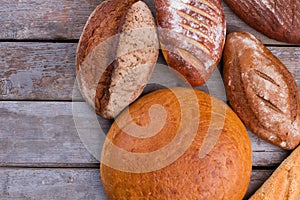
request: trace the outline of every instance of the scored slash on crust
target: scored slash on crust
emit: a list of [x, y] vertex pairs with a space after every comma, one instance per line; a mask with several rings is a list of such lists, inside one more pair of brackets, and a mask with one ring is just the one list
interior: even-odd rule
[[274, 81], [271, 77], [264, 73], [256, 69], [254, 69], [255, 74], [257, 74], [257, 75], [265, 80], [269, 81], [270, 82], [278, 87], [280, 87], [280, 85]]
[[197, 34], [204, 38], [206, 40], [213, 44], [213, 40], [212, 42], [211, 38], [207, 37], [209, 36], [200, 31], [200, 29], [196, 29], [191, 27], [191, 26], [183, 24], [182, 22], [180, 25], [187, 30]]
[[195, 46], [196, 47], [200, 48], [201, 50], [208, 54], [212, 53], [211, 52], [211, 51], [207, 46], [200, 42], [199, 42], [196, 40], [183, 35], [184, 34], [180, 34], [180, 37], [183, 37], [181, 38], [187, 41], [187, 42]]
[[[217, 18], [211, 15], [204, 10], [192, 5], [178, 1], [175, 2], [177, 3], [183, 7], [185, 7], [190, 10], [205, 17], [215, 24], [219, 23], [218, 22]], [[171, 4], [172, 5], [170, 6], [176, 10], [178, 10], [178, 8], [175, 8], [177, 7], [173, 5], [175, 4]], [[204, 3], [202, 3], [205, 5], [208, 5]]]
[[266, 105], [275, 111], [283, 114], [285, 113], [280, 109], [277, 107], [279, 106], [277, 106], [269, 100], [264, 98], [264, 97], [258, 94], [256, 94], [257, 97], [262, 100], [265, 104]]
[[[184, 2], [176, 1], [177, 4], [170, 4], [170, 7], [175, 11], [177, 15], [181, 17], [181, 18], [194, 23], [200, 26], [205, 28], [208, 33], [210, 29], [210, 27], [202, 21], [184, 12], [175, 5], [180, 4], [183, 8], [185, 7], [191, 11], [196, 12], [199, 16], [197, 17], [204, 17], [210, 20], [214, 24], [218, 24], [218, 19], [205, 11], [204, 9], [197, 8], [196, 6], [190, 5]], [[193, 33], [203, 38], [207, 41], [212, 44], [215, 44], [210, 36], [212, 36], [212, 34], [204, 33], [204, 31], [199, 28], [197, 29], [193, 27], [189, 24], [180, 23], [180, 26], [184, 29]], [[203, 0], [202, 0], [198, 3], [203, 3], [201, 4], [205, 5], [215, 11], [217, 8], [208, 2]]]
[[179, 48], [180, 49], [177, 49], [180, 55], [183, 59], [188, 60], [190, 64], [191, 64], [198, 69], [203, 73], [206, 75], [207, 73], [207, 71], [205, 67], [202, 62], [190, 53], [184, 50]]
[[[168, 48], [163, 52], [168, 64], [172, 68], [179, 72], [192, 86], [199, 86], [205, 83], [212, 74], [220, 60], [225, 41], [226, 32], [224, 11], [220, 1], [194, 0], [156, 0], [156, 7], [157, 20], [159, 28], [160, 42], [162, 46]], [[193, 56], [194, 56], [191, 61], [188, 55], [183, 58], [186, 52]], [[197, 64], [193, 67], [193, 63]], [[200, 60], [195, 62], [196, 59]], [[186, 51], [184, 52], [178, 49]]]
[[200, 26], [201, 28], [201, 26], [207, 29], [207, 30], [211, 29], [204, 23], [203, 23], [199, 20], [191, 16], [180, 10], [176, 10], [176, 12], [178, 15], [184, 19], [187, 19], [185, 20], [190, 21]]
[[267, 141], [282, 148], [290, 150], [298, 146], [300, 141], [299, 134], [300, 127], [299, 112], [299, 103], [297, 86], [292, 75], [284, 65], [257, 39], [249, 33], [243, 32], [230, 33], [227, 37], [227, 41], [224, 52], [224, 78], [226, 85], [227, 96], [232, 107], [250, 130], [255, 134]]

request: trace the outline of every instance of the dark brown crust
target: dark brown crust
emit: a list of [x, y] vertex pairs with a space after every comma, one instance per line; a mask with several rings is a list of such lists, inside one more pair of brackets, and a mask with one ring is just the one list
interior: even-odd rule
[[[157, 21], [159, 28], [160, 38], [165, 58], [169, 66], [181, 74], [183, 78], [193, 86], [198, 86], [204, 84], [217, 66], [220, 61], [225, 40], [225, 19], [221, 1], [217, 0], [210, 0], [196, 1], [194, 0], [187, 4], [180, 0], [155, 0]], [[197, 64], [200, 68], [194, 65], [195, 61], [189, 60], [189, 56], [183, 57], [177, 50], [181, 48], [193, 57], [197, 59], [199, 63]]]
[[107, 102], [109, 98], [110, 94], [109, 89], [108, 91], [109, 86], [111, 83], [111, 76], [115, 67], [117, 66], [116, 61], [113, 61], [107, 68], [101, 77], [99, 82], [97, 86], [96, 92], [95, 103], [95, 112], [99, 115], [105, 118], [105, 116], [103, 116], [103, 113], [106, 108], [106, 105], [108, 105], [104, 102]]
[[[96, 7], [96, 8], [91, 15], [88, 20], [81, 35], [76, 54], [76, 70], [78, 75], [79, 73], [81, 64], [89, 53], [102, 42], [115, 35], [120, 31], [121, 27], [121, 23], [122, 19], [124, 20], [126, 13], [131, 5], [139, 0], [106, 0]], [[116, 56], [116, 51], [118, 42], [116, 37], [116, 39], [109, 49], [106, 50], [110, 52], [108, 55], [112, 57], [109, 59], [113, 61], [105, 70], [100, 78], [96, 87], [95, 102], [94, 110], [97, 114], [102, 115], [103, 109], [102, 103], [109, 95], [107, 90], [108, 86], [111, 81], [110, 78], [113, 71], [114, 66], [116, 65], [114, 60]], [[80, 77], [78, 80], [80, 86], [81, 86]], [[91, 76], [95, 76], [94, 74], [90, 74]], [[89, 76], [84, 78], [89, 79]]]
[[[238, 32], [228, 35], [226, 44], [224, 50], [223, 58], [224, 66], [224, 79], [227, 96], [231, 105], [238, 115], [250, 130], [257, 135], [267, 141], [285, 149], [293, 149], [299, 144], [300, 140], [299, 125], [300, 111], [297, 86], [292, 75], [288, 70], [263, 44], [248, 33]], [[260, 71], [261, 67], [268, 68], [273, 68], [274, 74], [268, 74]], [[251, 73], [263, 80], [263, 83], [255, 82], [260, 79], [248, 80], [248, 84], [246, 79], [249, 78]], [[273, 85], [278, 90], [277, 94], [272, 93], [272, 89], [264, 88], [267, 85]], [[263, 91], [252, 91], [253, 85], [258, 85]], [[281, 128], [279, 124], [286, 124], [286, 129]], [[257, 101], [266, 106], [256, 105]], [[280, 119], [273, 119], [276, 115], [280, 116]], [[275, 80], [281, 80], [279, 83]], [[280, 106], [285, 105], [284, 108]], [[251, 43], [245, 41], [251, 41]], [[282, 99], [280, 95], [283, 95]], [[283, 100], [286, 102], [281, 102]]]
[[78, 68], [88, 54], [100, 43], [111, 37], [116, 34], [119, 28], [121, 19], [127, 11], [130, 6], [131, 5], [139, 0], [106, 0], [96, 7], [96, 8], [91, 15], [83, 31], [79, 42], [77, 51], [76, 64], [77, 70], [79, 70]]
[[[99, 115], [105, 118], [106, 116], [104, 115], [105, 111], [107, 108], [107, 103], [109, 99], [110, 95], [109, 86], [111, 84], [112, 80], [112, 74], [117, 66], [119, 65], [115, 59], [107, 68], [101, 78], [98, 84], [96, 91], [95, 106], [96, 104], [95, 112]], [[125, 23], [127, 12], [128, 14], [128, 8], [127, 8], [120, 18], [118, 26], [116, 27], [115, 34], [119, 34], [122, 33], [122, 28], [124, 23]], [[110, 51], [112, 51], [112, 55], [116, 55], [117, 45], [118, 41], [116, 39], [116, 45], [111, 48]]]
[[225, 0], [226, 4], [243, 20], [248, 24], [260, 32], [273, 39], [284, 42], [298, 44], [300, 43], [300, 1], [296, 0], [274, 0], [269, 2], [269, 5], [264, 4], [262, 0]]
[[[158, 54], [158, 43], [155, 30], [155, 22], [150, 10], [145, 3], [139, 2], [136, 0], [108, 0], [102, 2], [94, 11], [89, 18], [81, 36], [78, 46], [76, 56], [76, 67], [78, 84], [85, 99], [95, 110], [98, 115], [109, 119], [113, 118], [124, 108], [127, 101], [132, 102], [139, 96], [146, 84], [155, 64]], [[120, 36], [126, 23], [136, 22], [136, 26], [148, 28], [149, 18], [152, 26], [154, 39], [152, 48], [157, 50], [150, 55], [146, 56], [146, 61], [140, 61], [151, 65], [146, 69], [141, 71], [141, 76], [127, 84], [120, 85], [120, 91], [128, 91], [125, 87], [130, 87], [132, 91], [128, 92], [128, 98], [126, 95], [126, 101], [122, 100], [112, 100], [112, 94], [116, 89], [112, 90], [110, 89], [116, 85], [112, 82], [118, 81], [120, 77], [123, 81], [121, 73], [118, 78], [115, 74], [116, 69], [122, 70], [126, 71], [128, 66], [125, 62], [120, 68], [117, 56], [118, 49], [122, 49], [120, 42]], [[144, 7], [148, 9], [145, 15], [146, 19], [137, 17], [131, 18], [135, 13], [139, 15], [139, 12], [130, 12], [135, 6], [133, 5]], [[138, 55], [144, 55], [148, 52], [140, 52], [145, 49], [141, 49], [141, 51], [131, 52], [130, 56], [135, 53]], [[138, 38], [129, 38], [129, 41], [135, 42]], [[125, 48], [129, 45], [135, 45], [130, 43], [124, 43]], [[135, 87], [127, 86], [133, 83]], [[128, 16], [130, 20], [126, 20]], [[130, 27], [134, 29], [138, 27]], [[116, 98], [117, 93], [114, 93]]]

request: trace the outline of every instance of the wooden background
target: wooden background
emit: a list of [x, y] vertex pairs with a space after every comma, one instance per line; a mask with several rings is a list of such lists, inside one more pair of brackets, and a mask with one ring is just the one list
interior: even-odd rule
[[[0, 135], [0, 199], [50, 199], [98, 199], [106, 199], [101, 185], [99, 171], [99, 162], [87, 150], [78, 135], [72, 114], [72, 103], [85, 104], [77, 90], [73, 91], [75, 79], [75, 52], [82, 29], [89, 15], [102, 0], [1, 0], [0, 7]], [[249, 132], [251, 139], [253, 151], [253, 170], [251, 180], [246, 198], [251, 194], [263, 183], [290, 152], [271, 145], [261, 140]], [[300, 80], [300, 46], [282, 43], [269, 39], [258, 33], [244, 23], [233, 14], [228, 7], [224, 4], [225, 13], [227, 22], [227, 32], [240, 31], [249, 31], [263, 41], [267, 46], [288, 68], [293, 74], [298, 84]], [[168, 71], [162, 72], [156, 70], [153, 77], [171, 77]], [[146, 0], [147, 3], [154, 12], [154, 1]], [[164, 63], [164, 59], [160, 57], [159, 62]], [[171, 81], [166, 79], [165, 82]]]

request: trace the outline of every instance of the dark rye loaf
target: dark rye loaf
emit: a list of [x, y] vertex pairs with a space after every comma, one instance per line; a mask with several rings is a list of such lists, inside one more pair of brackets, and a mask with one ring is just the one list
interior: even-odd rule
[[155, 26], [155, 22], [151, 12], [145, 3], [138, 1], [129, 0], [123, 1], [119, 0], [111, 1], [108, 0], [101, 3], [90, 16], [82, 35], [78, 46], [77, 55], [77, 79], [82, 93], [87, 102], [95, 109], [96, 113], [105, 118], [113, 118], [122, 110], [139, 96], [146, 85], [152, 72], [158, 56], [158, 40]]

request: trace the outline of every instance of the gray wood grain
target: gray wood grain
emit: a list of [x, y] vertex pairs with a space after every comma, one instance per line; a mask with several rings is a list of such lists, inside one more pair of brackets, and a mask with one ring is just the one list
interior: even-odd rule
[[[66, 43], [22, 43], [0, 43], [0, 100], [73, 100], [82, 100], [81, 96], [74, 84], [76, 75], [75, 70], [75, 52], [77, 47], [76, 43], [72, 44]], [[294, 76], [300, 87], [300, 47], [269, 47], [270, 50], [284, 63]], [[183, 86], [182, 82], [174, 76], [174, 74], [167, 69], [162, 55], [160, 55], [157, 68], [154, 72], [150, 82], [161, 84], [168, 86]], [[221, 75], [210, 78], [210, 89], [215, 88], [219, 88], [222, 83]], [[225, 95], [216, 96], [224, 100]], [[206, 86], [204, 86], [200, 89], [205, 90]], [[220, 74], [220, 71], [215, 72]]]
[[33, 166], [37, 167], [46, 166], [56, 167], [67, 166], [69, 167], [76, 166], [82, 167], [87, 166], [93, 166], [99, 162], [86, 150], [78, 135], [74, 123], [72, 115], [72, 104], [64, 102], [14, 102], [6, 101], [4, 102], [0, 102], [0, 166]]
[[18, 199], [27, 200], [41, 200], [39, 199], [48, 200], [60, 199], [73, 200], [106, 200], [99, 174], [99, 169], [20, 169], [1, 168], [0, 171], [0, 196], [1, 200], [14, 200]]
[[[6, 0], [2, 0], [0, 7], [1, 18], [0, 19], [0, 39], [20, 39], [24, 40], [31, 39], [46, 39], [54, 40], [79, 39], [84, 26], [90, 14], [98, 4], [102, 3], [102, 0], [46, 0], [42, 1], [36, 0], [16, 1]], [[255, 34], [258, 38], [262, 39], [265, 44], [283, 44], [281, 43], [270, 39], [257, 32], [239, 19], [228, 7], [224, 2], [224, 8], [227, 24], [227, 32], [238, 31], [247, 31]], [[155, 15], [154, 0], [145, 0]]]
[[[36, 200], [40, 199], [47, 200], [59, 199], [74, 200], [106, 200], [105, 194], [100, 180], [99, 169], [34, 169], [30, 168], [26, 169], [16, 169], [2, 168], [0, 171], [0, 194], [1, 200], [10, 200], [21, 199]], [[253, 170], [251, 179], [245, 199], [255, 192], [260, 185], [272, 174], [272, 170]]]
[[[77, 44], [43, 43], [0, 43], [0, 99], [20, 99], [67, 100], [71, 100], [75, 77], [75, 52]], [[80, 97], [79, 93], [74, 93], [74, 100]]]
[[[96, 6], [102, 2], [102, 0], [42, 0], [44, 1], [36, 0], [17, 1], [5, 0], [1, 0], [0, 11], [1, 15], [0, 22], [1, 25], [0, 30], [0, 39], [20, 39], [24, 40], [31, 39], [29, 40], [35, 39], [62, 40], [79, 39], [84, 26], [89, 16]], [[148, 5], [153, 9], [154, 1], [147, 0]]]
[[1, 15], [0, 22], [1, 25], [0, 30], [0, 38], [3, 39], [78, 39], [85, 23], [89, 15], [92, 11], [101, 1], [99, 0], [62, 0], [46, 0], [42, 1], [38, 0], [15, 1], [7, 0], [1, 0], [0, 11]]
[[247, 192], [244, 199], [249, 199], [252, 194], [254, 194], [255, 191], [270, 177], [274, 170], [253, 170], [251, 174], [250, 182], [248, 188]]
[[[4, 101], [0, 102], [0, 166], [24, 166], [28, 167], [32, 166], [39, 167], [95, 167], [99, 163], [97, 159], [101, 151], [101, 146], [105, 139], [105, 134], [109, 128], [110, 122], [102, 119], [100, 120], [80, 109], [79, 115], [73, 114], [72, 106], [88, 108], [85, 102], [56, 102]], [[253, 166], [277, 166], [282, 160], [288, 156], [289, 152], [281, 149], [265, 142], [249, 132], [251, 138], [253, 153]], [[75, 125], [74, 116], [78, 118], [81, 123]], [[95, 128], [95, 124], [102, 129]]]

